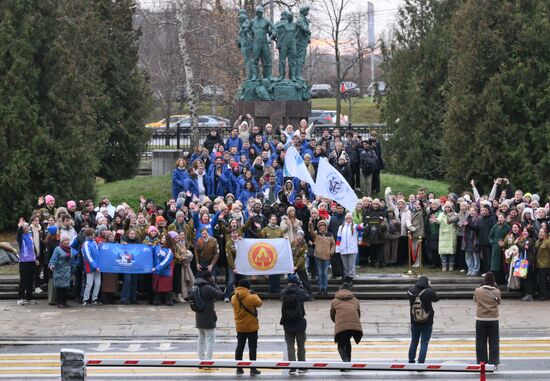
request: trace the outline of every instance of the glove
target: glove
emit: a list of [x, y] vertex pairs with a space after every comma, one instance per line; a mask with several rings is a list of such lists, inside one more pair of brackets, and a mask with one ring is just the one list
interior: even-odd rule
[[386, 197], [390, 195], [392, 192], [391, 188], [389, 187], [388, 186], [385, 190], [385, 195]]

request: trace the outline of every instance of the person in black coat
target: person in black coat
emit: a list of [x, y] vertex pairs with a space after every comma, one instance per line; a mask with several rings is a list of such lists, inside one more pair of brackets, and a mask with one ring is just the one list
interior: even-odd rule
[[215, 282], [213, 275], [208, 271], [202, 271], [200, 278], [196, 279], [194, 285], [200, 288], [200, 292], [202, 299], [204, 302], [204, 309], [200, 312], [196, 312], [196, 327], [199, 331], [198, 348], [198, 356], [200, 360], [211, 360], [212, 358], [215, 339], [215, 332], [217, 317], [214, 306], [215, 300], [222, 300], [224, 295], [220, 288]]
[[[336, 242], [339, 227], [344, 222], [345, 216], [345, 212], [344, 207], [338, 204], [336, 208], [336, 212], [332, 214], [329, 221], [328, 230], [333, 236], [333, 237]], [[330, 258], [332, 273], [331, 278], [334, 279], [342, 276], [343, 272], [343, 267], [342, 260], [339, 253], [334, 253]]]
[[[424, 363], [426, 356], [429, 342], [432, 333], [434, 313], [432, 303], [439, 301], [439, 297], [433, 289], [429, 280], [426, 276], [420, 276], [414, 286], [410, 287], [407, 293], [409, 299], [411, 310], [410, 316], [411, 320], [411, 341], [409, 349], [409, 363], [415, 363], [415, 358], [419, 340], [421, 340], [421, 344], [418, 359], [418, 363]], [[419, 297], [424, 310], [428, 315], [424, 321], [419, 321], [415, 318], [414, 309], [415, 302], [417, 297]]]
[[209, 134], [205, 139], [203, 146], [207, 148], [209, 152], [211, 152], [216, 144], [219, 144], [224, 145], [224, 142], [222, 138], [218, 133], [219, 132], [215, 129], [211, 129]]
[[[305, 347], [307, 322], [305, 316], [304, 302], [309, 299], [309, 295], [301, 285], [298, 276], [291, 274], [288, 277], [288, 286], [281, 291], [280, 295], [283, 302], [281, 308], [282, 316], [280, 322], [284, 329], [285, 333], [285, 339], [289, 361], [296, 361], [295, 344], [296, 341], [298, 361], [305, 361], [306, 352]], [[288, 319], [287, 317], [293, 314], [297, 317], [294, 319]], [[284, 309], [290, 307], [285, 304], [290, 304], [291, 309], [290, 313]], [[296, 370], [292, 368], [289, 373], [295, 374]]]

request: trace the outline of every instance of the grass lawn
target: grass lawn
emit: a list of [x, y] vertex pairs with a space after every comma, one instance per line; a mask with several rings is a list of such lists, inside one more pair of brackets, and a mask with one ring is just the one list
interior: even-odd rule
[[138, 176], [132, 179], [107, 183], [103, 182], [97, 182], [97, 192], [98, 198], [105, 196], [109, 197], [112, 204], [116, 206], [123, 202], [127, 203], [134, 208], [139, 207], [139, 196], [142, 195], [160, 204], [165, 202], [172, 196], [171, 185], [171, 175], [157, 177], [149, 176]]
[[383, 197], [386, 186], [387, 187], [391, 187], [393, 194], [400, 192], [404, 194], [406, 199], [408, 199], [409, 194], [416, 194], [418, 187], [426, 187], [426, 193], [432, 192], [437, 196], [447, 195], [449, 191], [448, 188], [448, 184], [443, 181], [430, 180], [386, 173], [382, 173], [381, 178], [381, 183], [382, 187], [381, 192]]
[[[377, 123], [381, 122], [380, 117], [380, 111], [375, 103], [372, 102], [371, 98], [367, 97], [364, 98], [352, 97], [352, 122], [356, 124], [369, 123]], [[312, 109], [329, 110], [336, 110], [336, 98], [316, 98], [312, 100]], [[349, 103], [342, 101], [342, 113], [349, 116]]]
[[[116, 206], [122, 202], [126, 202], [134, 208], [138, 206], [139, 202], [139, 196], [143, 194], [146, 198], [150, 198], [157, 202], [166, 202], [171, 196], [171, 175], [161, 176], [162, 177], [144, 176], [139, 176], [129, 180], [123, 180], [110, 183], [98, 182], [97, 187], [97, 197], [108, 196], [112, 204]], [[382, 198], [385, 187], [390, 186], [394, 194], [398, 192], [403, 192], [407, 198], [410, 193], [416, 193], [418, 187], [426, 187], [428, 192], [432, 190], [437, 196], [447, 194], [448, 185], [445, 182], [421, 179], [398, 175], [388, 174], [383, 173], [381, 178], [382, 186]]]

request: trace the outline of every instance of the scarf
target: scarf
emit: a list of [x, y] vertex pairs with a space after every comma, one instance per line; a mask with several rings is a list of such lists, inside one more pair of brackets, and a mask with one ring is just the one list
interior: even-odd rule
[[327, 220], [329, 217], [329, 215], [328, 210], [319, 210], [318, 213], [319, 211], [319, 216], [323, 219]]
[[62, 244], [60, 246], [63, 251], [65, 251], [66, 255], [66, 257], [67, 259], [71, 257], [70, 249], [71, 249], [70, 247]]

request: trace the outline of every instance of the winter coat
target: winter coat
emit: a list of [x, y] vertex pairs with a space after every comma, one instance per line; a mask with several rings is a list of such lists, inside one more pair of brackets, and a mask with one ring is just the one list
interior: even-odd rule
[[281, 305], [281, 318], [280, 323], [283, 327], [286, 332], [297, 333], [305, 332], [307, 327], [307, 322], [305, 317], [305, 313], [304, 302], [308, 300], [309, 296], [306, 290], [298, 284], [292, 283], [285, 288], [281, 291], [280, 296], [281, 300], [284, 300], [285, 295], [291, 293], [295, 293], [297, 296], [297, 301], [300, 306], [303, 313], [302, 318], [294, 321], [285, 321], [283, 317], [283, 311], [284, 307], [285, 306]]
[[86, 273], [95, 272], [98, 266], [99, 254], [98, 246], [96, 242], [92, 239], [87, 239], [83, 244], [81, 249], [82, 251], [84, 262], [84, 268]]
[[180, 192], [183, 192], [184, 188], [184, 183], [185, 179], [189, 178], [189, 174], [186, 169], [175, 168], [172, 173], [172, 195], [174, 199], [178, 199], [177, 198]]
[[23, 228], [19, 226], [16, 239], [19, 247], [20, 254], [19, 255], [19, 262], [36, 262], [36, 256], [34, 246], [33, 235], [31, 231], [27, 232], [28, 233], [23, 233]]
[[498, 288], [487, 285], [484, 285], [475, 289], [473, 299], [476, 303], [476, 315], [475, 319], [482, 321], [494, 321], [499, 319], [499, 306], [501, 302], [501, 293]]
[[206, 242], [201, 236], [198, 241], [195, 248], [195, 259], [197, 264], [203, 263], [207, 263], [212, 265], [216, 264], [219, 258], [219, 250], [217, 241], [214, 237], [210, 237]]
[[456, 214], [452, 212], [448, 214], [442, 213], [436, 218], [439, 224], [439, 240], [438, 247], [439, 255], [454, 255], [456, 251], [456, 243], [457, 239], [456, 228], [456, 223], [451, 221], [456, 221]]
[[305, 261], [307, 254], [308, 247], [306, 241], [305, 243], [305, 239], [300, 245], [296, 240], [291, 243], [291, 248], [293, 256], [293, 262], [294, 266], [298, 271], [305, 270]]
[[432, 304], [439, 301], [439, 298], [436, 292], [430, 287], [428, 279], [425, 277], [420, 277], [413, 286], [408, 289], [407, 293], [411, 308], [414, 303], [417, 296], [423, 291], [424, 291], [420, 297], [423, 306], [425, 311], [429, 313], [429, 317], [428, 320], [422, 323], [416, 323], [413, 318], [412, 311], [412, 307], [410, 313], [410, 320], [412, 325], [433, 325], [434, 312]]
[[387, 240], [398, 240], [401, 235], [401, 225], [398, 219], [395, 218], [388, 221], [388, 228], [385, 235]]
[[[253, 313], [257, 314], [257, 308], [262, 305], [262, 301], [259, 296], [248, 289], [244, 287], [237, 287], [234, 294], [230, 300], [234, 310], [234, 318], [236, 326], [236, 333], [249, 333], [259, 331], [259, 322], [257, 316], [254, 316]], [[244, 307], [241, 306], [241, 302]]]
[[202, 278], [196, 278], [194, 285], [199, 287], [202, 299], [205, 305], [203, 312], [196, 312], [195, 316], [196, 318], [196, 328], [201, 329], [212, 329], [216, 328], [217, 317], [214, 305], [215, 301], [223, 299], [223, 293], [217, 285], [208, 282]]
[[301, 229], [302, 229], [302, 223], [299, 219], [295, 218], [294, 220], [289, 219], [282, 219], [281, 222], [281, 230], [282, 232], [284, 237], [286, 238], [291, 242], [295, 241], [297, 231]]
[[442, 213], [441, 209], [434, 210], [430, 209], [425, 217], [426, 217], [425, 223], [426, 239], [425, 241], [428, 249], [434, 251], [438, 248], [439, 240], [439, 224], [430, 221], [431, 214], [437, 216]]
[[54, 266], [53, 275], [53, 286], [56, 288], [70, 288], [71, 282], [71, 276], [74, 270], [72, 255], [67, 256], [67, 252], [59, 245], [54, 251], [50, 260], [49, 265], [50, 267]]
[[[422, 210], [418, 211], [412, 212], [411, 219], [410, 218], [411, 225], [409, 229], [412, 233], [412, 237], [414, 238], [425, 237], [425, 230], [424, 225], [425, 227], [424, 215]], [[400, 226], [403, 228], [403, 225]]]
[[350, 290], [343, 289], [336, 292], [335, 296], [331, 303], [330, 315], [331, 319], [335, 324], [334, 331], [334, 336], [335, 336], [342, 332], [349, 331], [355, 331], [362, 332], [360, 304], [357, 298], [356, 299]]
[[267, 226], [262, 229], [260, 233], [259, 238], [273, 239], [277, 238], [281, 238], [283, 237], [283, 233], [281, 228], [280, 227], [276, 225], [273, 227], [268, 224]]
[[499, 241], [504, 240], [507, 235], [511, 229], [508, 224], [504, 223], [502, 226], [497, 224], [493, 225], [489, 234], [489, 242], [491, 246], [491, 253], [492, 251], [491, 259], [491, 263], [490, 267], [491, 271], [501, 271], [503, 267], [502, 262], [503, 248], [499, 246]]
[[221, 136], [217, 134], [213, 136], [209, 133], [207, 137], [205, 139], [202, 145], [208, 149], [208, 151], [212, 151], [214, 147], [217, 144], [221, 144], [223, 147], [224, 143], [223, 140]]
[[349, 224], [345, 223], [339, 227], [336, 242], [336, 252], [342, 255], [350, 254], [354, 254], [358, 253], [358, 240], [359, 234], [364, 230], [362, 225]]
[[331, 256], [335, 250], [335, 241], [332, 235], [329, 233], [322, 234], [317, 232], [311, 232], [313, 242], [315, 247], [314, 252], [314, 256], [322, 260], [329, 260]]
[[466, 252], [479, 252], [480, 248], [479, 247], [479, 242], [477, 236], [477, 228], [479, 221], [479, 216], [473, 217], [469, 215], [466, 219], [467, 225], [464, 226], [464, 231], [463, 238], [461, 244], [461, 249]]
[[544, 240], [539, 240], [535, 243], [536, 253], [536, 269], [550, 269], [550, 238], [548, 238]]
[[478, 237], [480, 246], [490, 246], [489, 238], [489, 234], [492, 228], [496, 223], [496, 219], [494, 215], [491, 214], [487, 216], [481, 216], [478, 226]]

